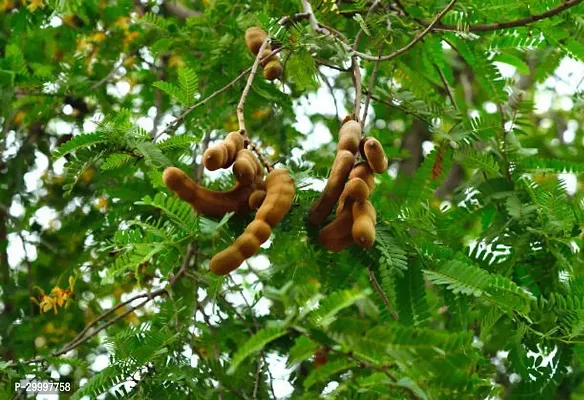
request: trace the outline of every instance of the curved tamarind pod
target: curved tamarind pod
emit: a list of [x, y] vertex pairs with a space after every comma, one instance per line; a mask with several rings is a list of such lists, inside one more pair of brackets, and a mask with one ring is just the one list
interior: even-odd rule
[[231, 246], [217, 254], [211, 259], [210, 266], [210, 270], [219, 275], [225, 275], [229, 273], [237, 268], [245, 261], [245, 257], [241, 253], [238, 248]]
[[247, 228], [235, 241], [232, 246], [238, 248], [243, 257], [246, 259], [252, 256], [259, 250], [261, 243], [259, 239], [252, 233], [247, 231]]
[[363, 180], [368, 186], [371, 192], [373, 189], [375, 184], [374, 179], [374, 172], [366, 161], [363, 161], [356, 164], [353, 168], [349, 176], [349, 179], [355, 178], [359, 178]]
[[352, 206], [353, 225], [351, 231], [353, 239], [358, 246], [362, 248], [369, 248], [374, 244], [375, 238], [375, 232], [376, 212], [370, 201], [367, 200], [363, 201], [355, 201]]
[[320, 197], [313, 205], [309, 211], [309, 220], [312, 224], [317, 225], [321, 224], [329, 215], [344, 189], [344, 185], [353, 166], [355, 158], [354, 154], [347, 150], [340, 150], [337, 154], [332, 166], [327, 183]]
[[261, 54], [260, 59], [262, 59], [261, 63], [262, 67], [266, 67], [266, 65], [270, 62], [275, 60], [277, 61], [278, 60], [278, 56], [274, 54], [275, 55], [269, 56], [272, 52], [271, 46], [267, 45], [265, 49], [263, 50]]
[[359, 149], [359, 145], [361, 140], [361, 136], [362, 132], [361, 125], [359, 122], [353, 120], [349, 120], [342, 125], [339, 131], [338, 150], [347, 150], [354, 154], [356, 154]]
[[243, 261], [256, 253], [261, 245], [270, 237], [271, 232], [271, 228], [280, 222], [291, 207], [295, 192], [294, 183], [287, 170], [283, 169], [270, 171], [266, 180], [266, 197], [260, 208], [256, 214], [254, 221], [247, 226], [245, 231], [237, 238], [233, 244], [226, 249], [218, 253], [211, 259], [210, 268], [214, 273], [221, 275], [227, 274], [239, 267]]
[[360, 178], [356, 177], [349, 180], [345, 188], [348, 197], [358, 201], [363, 201], [368, 199], [370, 195], [370, 191], [369, 187], [365, 181]]
[[354, 243], [353, 237], [351, 231], [353, 224], [353, 215], [350, 207], [344, 207], [340, 214], [331, 222], [322, 229], [319, 234], [319, 241], [321, 245], [329, 250], [337, 252], [345, 249]]
[[257, 55], [263, 43], [267, 37], [267, 33], [258, 27], [251, 27], [246, 30], [245, 35], [245, 41], [248, 48], [254, 55]]
[[287, 169], [275, 169], [270, 172], [266, 179], [266, 197], [261, 206], [258, 210], [256, 215], [256, 219], [263, 220], [272, 227], [276, 226], [284, 217], [288, 212], [292, 204], [295, 193], [294, 183]]
[[233, 172], [235, 177], [238, 182], [242, 184], [247, 185], [251, 184], [256, 178], [258, 169], [255, 163], [256, 162], [255, 157], [251, 151], [247, 149], [242, 149], [237, 153], [235, 161], [233, 167]]
[[228, 168], [235, 160], [237, 153], [244, 148], [244, 137], [241, 133], [237, 132], [230, 132], [227, 136], [223, 142], [227, 150], [228, 156], [230, 163], [222, 168]]
[[366, 138], [363, 142], [362, 146], [363, 148], [362, 154], [367, 160], [372, 169], [378, 174], [382, 173], [386, 171], [388, 167], [388, 160], [381, 144], [377, 139], [373, 138]]
[[213, 191], [198, 185], [193, 181], [180, 169], [173, 167], [167, 167], [163, 173], [163, 180], [166, 186], [174, 192], [178, 197], [187, 202], [198, 212], [205, 215], [215, 217], [221, 217], [228, 212], [245, 213], [249, 211], [248, 199], [250, 195], [254, 190], [254, 186], [238, 184], [231, 190], [223, 192]]
[[[349, 182], [355, 178], [359, 178], [364, 181], [367, 185], [371, 194], [375, 185], [374, 178], [374, 172], [366, 161], [363, 161], [356, 164], [351, 171], [349, 175]], [[344, 207], [345, 199], [347, 196], [347, 187], [346, 185], [340, 197], [336, 212], [337, 217], [343, 208]]]
[[214, 171], [224, 167], [228, 161], [228, 153], [227, 149], [223, 143], [218, 144], [210, 147], [204, 152], [203, 157], [203, 163], [206, 168], [211, 171]]
[[224, 140], [216, 145], [210, 147], [203, 153], [203, 163], [208, 170], [213, 171], [222, 168], [227, 168], [232, 165], [238, 152], [244, 147], [244, 137], [238, 132], [230, 132]]
[[246, 232], [249, 232], [253, 234], [258, 238], [261, 243], [263, 243], [268, 240], [271, 234], [271, 228], [269, 224], [262, 220], [258, 219], [254, 219], [246, 228]]
[[264, 200], [266, 196], [266, 191], [264, 190], [255, 190], [250, 196], [248, 201], [249, 205], [252, 210], [256, 210], [260, 207]]
[[272, 81], [280, 77], [283, 72], [283, 68], [278, 59], [275, 59], [270, 61], [265, 65], [264, 72], [264, 76], [267, 80]]

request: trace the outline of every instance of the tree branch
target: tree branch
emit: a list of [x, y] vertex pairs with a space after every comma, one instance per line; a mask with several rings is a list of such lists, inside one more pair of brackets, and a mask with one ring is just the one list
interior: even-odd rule
[[[119, 320], [140, 308], [150, 301], [169, 292], [166, 287], [154, 291], [137, 295], [115, 306], [98, 316], [92, 321], [73, 339], [60, 350], [53, 353], [50, 356], [57, 357], [66, 353], [82, 344]], [[190, 244], [184, 257], [181, 267], [178, 272], [169, 279], [168, 284], [172, 287], [185, 274], [191, 259], [194, 254], [194, 249]], [[105, 319], [115, 311], [141, 298], [147, 298], [143, 302], [130, 308], [121, 314], [110, 320], [99, 327], [88, 333], [91, 328]], [[45, 357], [36, 357], [23, 363], [27, 364], [45, 361]]]
[[373, 286], [381, 298], [388, 311], [392, 316], [395, 320], [398, 320], [399, 318], [398, 314], [393, 310], [392, 309], [390, 302], [385, 293], [381, 287], [375, 276], [374, 272], [368, 267], [367, 270], [369, 277], [370, 280]]
[[[164, 130], [159, 133], [156, 139], [165, 133], [170, 133], [175, 131], [178, 127], [192, 111], [201, 106], [206, 104], [207, 102], [228, 90], [228, 89], [232, 87], [242, 78], [252, 71], [252, 67], [249, 67], [230, 82], [223, 87], [217, 90], [210, 95], [204, 99], [191, 106], [187, 109]], [[259, 61], [263, 61], [280, 52], [283, 48], [279, 48], [274, 50]]]
[[245, 86], [237, 106], [237, 115], [239, 127], [240, 131], [247, 135], [245, 124], [244, 109], [246, 99], [248, 95], [256, 73], [260, 63], [262, 53], [266, 49], [269, 42], [267, 37], [262, 44], [258, 52], [253, 64]]
[[[523, 26], [548, 18], [555, 16], [566, 10], [579, 4], [584, 0], [569, 0], [557, 7], [542, 13], [512, 21], [492, 23], [490, 24], [470, 25], [464, 30], [474, 32], [483, 32], [503, 29]], [[454, 31], [459, 31], [460, 29], [455, 25], [439, 24], [435, 24], [434, 29]], [[425, 25], [429, 23], [424, 20], [419, 21]]]
[[412, 41], [405, 46], [388, 55], [384, 56], [375, 57], [364, 53], [359, 52], [355, 49], [352, 49], [356, 55], [364, 59], [371, 61], [387, 61], [392, 59], [408, 51], [434, 28], [439, 22], [442, 17], [453, 7], [457, 0], [451, 0], [449, 4], [439, 13], [436, 16], [426, 27], [423, 31], [418, 34]]
[[[369, 81], [366, 99], [364, 105], [363, 116], [361, 120], [361, 125], [363, 129], [366, 122], [368, 112], [368, 108], [371, 100], [371, 96], [373, 95], [374, 86], [377, 72], [379, 67], [380, 61], [376, 61]], [[385, 42], [382, 42], [379, 49], [378, 56], [380, 55], [383, 50]]]

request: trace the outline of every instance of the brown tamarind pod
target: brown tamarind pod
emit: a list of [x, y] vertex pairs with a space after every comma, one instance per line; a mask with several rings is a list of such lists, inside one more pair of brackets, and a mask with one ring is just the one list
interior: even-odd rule
[[264, 200], [266, 196], [266, 191], [264, 190], [255, 190], [250, 196], [248, 202], [249, 200], [249, 205], [252, 210], [256, 210], [260, 207]]
[[271, 46], [267, 45], [265, 49], [262, 52], [260, 57], [261, 61], [261, 65], [265, 68], [268, 63], [273, 61], [277, 61], [278, 60], [278, 56], [274, 54], [275, 55], [271, 55], [272, 51]]
[[359, 147], [362, 132], [361, 125], [359, 122], [353, 120], [349, 120], [342, 125], [339, 131], [338, 146], [337, 148], [340, 150], [347, 150], [354, 154], [357, 154]]
[[222, 167], [226, 168], [230, 166], [235, 160], [237, 153], [244, 148], [244, 137], [241, 133], [237, 132], [230, 132], [227, 136], [223, 142], [227, 150], [228, 158], [230, 161], [229, 165]]
[[373, 170], [375, 172], [379, 174], [387, 171], [388, 165], [388, 160], [381, 144], [377, 139], [373, 138], [366, 138], [363, 142], [362, 147], [363, 149], [361, 153], [366, 159]]
[[204, 152], [203, 157], [203, 163], [206, 168], [211, 171], [214, 171], [224, 167], [228, 161], [228, 152], [226, 147], [221, 143], [210, 147]]
[[217, 254], [211, 259], [210, 266], [210, 270], [219, 275], [225, 275], [229, 273], [237, 268], [245, 261], [245, 257], [241, 253], [238, 248], [231, 246]]
[[358, 178], [362, 179], [368, 186], [371, 192], [374, 187], [374, 172], [366, 161], [363, 161], [356, 164], [353, 168], [349, 176], [349, 179]]
[[255, 219], [247, 226], [246, 231], [251, 233], [257, 237], [261, 243], [263, 243], [268, 240], [271, 234], [271, 227], [264, 221], [259, 219]]
[[234, 243], [233, 246], [239, 249], [240, 252], [246, 259], [252, 256], [259, 250], [261, 243], [259, 239], [252, 233], [246, 230], [243, 234], [238, 237]]
[[360, 178], [356, 177], [349, 180], [345, 188], [348, 196], [357, 201], [363, 201], [368, 199], [370, 195], [370, 191], [368, 186], [366, 182]]
[[326, 185], [320, 197], [313, 205], [309, 211], [309, 221], [315, 225], [320, 225], [328, 217], [339, 198], [344, 188], [345, 183], [353, 166], [355, 158], [354, 154], [347, 150], [340, 150], [337, 154], [332, 166]]
[[264, 76], [267, 80], [272, 81], [278, 78], [282, 75], [283, 72], [283, 68], [278, 59], [275, 59], [270, 61], [265, 65], [264, 70]]
[[374, 208], [368, 200], [363, 201], [355, 201], [352, 206], [353, 223], [351, 232], [354, 240], [357, 245], [362, 248], [369, 248], [374, 244], [375, 238], [375, 231], [376, 213]]
[[270, 172], [266, 179], [266, 197], [261, 206], [258, 210], [256, 215], [256, 219], [264, 220], [272, 227], [276, 226], [284, 217], [288, 212], [292, 204], [295, 192], [294, 182], [286, 169], [275, 169]]
[[233, 172], [235, 177], [238, 182], [242, 184], [247, 185], [251, 184], [256, 178], [258, 169], [256, 165], [257, 160], [251, 151], [247, 149], [242, 149], [237, 153], [235, 161], [233, 167]]
[[245, 41], [248, 48], [254, 55], [257, 55], [263, 43], [267, 37], [267, 33], [258, 27], [251, 27], [246, 30], [245, 35]]
[[232, 165], [238, 152], [244, 147], [244, 137], [238, 132], [230, 132], [224, 140], [216, 145], [210, 147], [203, 153], [203, 163], [208, 170], [213, 171], [222, 168], [227, 168]]
[[217, 274], [222, 275], [229, 273], [239, 267], [243, 261], [256, 253], [261, 245], [270, 237], [271, 232], [271, 228], [279, 223], [290, 209], [294, 196], [294, 183], [287, 170], [283, 169], [278, 169], [270, 172], [266, 180], [266, 197], [256, 215], [255, 219], [247, 226], [245, 231], [237, 238], [233, 244], [226, 249], [218, 253], [211, 259], [210, 266], [211, 271]]
[[321, 245], [331, 251], [339, 252], [345, 249], [354, 243], [353, 237], [351, 231], [353, 224], [353, 215], [350, 207], [344, 207], [340, 214], [320, 231], [319, 236], [319, 241]]
[[238, 184], [231, 190], [223, 192], [213, 191], [198, 185], [193, 181], [180, 169], [173, 167], [167, 167], [163, 173], [163, 180], [166, 186], [174, 192], [178, 197], [187, 202], [198, 212], [211, 217], [221, 217], [229, 212], [242, 213], [249, 212], [248, 198], [254, 190], [254, 186]]
[[[369, 189], [369, 197], [374, 187], [374, 172], [366, 161], [362, 161], [354, 165], [354, 166], [349, 175], [349, 183], [353, 179], [358, 178], [364, 181], [367, 185]], [[346, 200], [347, 194], [347, 184], [340, 197], [336, 211], [336, 215], [339, 215], [344, 206]]]

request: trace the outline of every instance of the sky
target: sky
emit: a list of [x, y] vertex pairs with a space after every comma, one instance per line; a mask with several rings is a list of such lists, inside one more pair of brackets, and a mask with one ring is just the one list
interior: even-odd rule
[[[569, 97], [576, 92], [584, 89], [584, 64], [567, 58], [562, 61], [555, 74], [539, 86], [535, 100], [537, 112], [543, 114], [553, 107], [570, 109], [573, 105]], [[297, 118], [294, 127], [306, 136], [301, 148], [295, 148], [292, 152], [293, 157], [301, 157], [304, 151], [316, 148], [333, 140], [333, 136], [322, 123], [312, 124], [309, 117], [314, 113], [334, 115], [333, 99], [328, 88], [324, 84], [317, 92], [297, 101], [294, 107]], [[11, 268], [18, 268], [25, 258], [31, 261], [37, 258], [36, 237], [26, 232], [21, 232], [27, 243], [23, 243], [17, 233], [9, 234], [8, 256]], [[267, 360], [274, 379], [274, 391], [279, 398], [284, 398], [291, 393], [292, 387], [287, 381], [291, 370], [285, 368], [286, 358], [275, 354], [267, 353]], [[49, 162], [45, 155], [37, 151], [34, 168], [25, 175], [26, 190], [33, 193], [42, 190], [41, 176], [48, 170]], [[46, 228], [58, 228], [59, 224], [56, 211], [48, 207], [43, 207], [31, 218]], [[246, 282], [245, 296], [249, 302], [262, 287], [262, 283], [256, 282], [251, 275]], [[108, 84], [108, 91], [120, 97], [124, 96], [131, 89], [126, 82], [121, 81], [115, 84]], [[4, 157], [15, 154], [19, 146], [13, 133], [8, 133]], [[260, 270], [269, 268], [269, 259], [264, 255], [259, 255], [248, 260], [254, 268]], [[570, 121], [563, 138], [568, 144], [581, 137], [576, 139], [577, 121]], [[99, 355], [90, 361], [93, 369], [98, 372], [107, 366], [109, 358], [105, 355]], [[153, 127], [154, 109], [147, 115], [137, 119], [136, 123], [149, 131]], [[561, 174], [561, 178], [565, 180], [569, 193], [575, 193], [577, 183], [576, 176], [572, 174]], [[258, 316], [269, 313], [270, 302], [262, 299], [253, 309]], [[17, 197], [10, 206], [10, 214], [15, 217], [22, 217], [24, 210]], [[50, 128], [59, 133], [69, 133], [72, 129], [70, 125], [61, 121], [53, 124]], [[506, 64], [496, 63], [504, 77], [513, 77], [516, 72], [515, 68]], [[342, 90], [336, 90], [334, 95], [340, 108], [341, 118], [348, 113], [343, 107], [344, 101]], [[86, 121], [83, 126], [83, 131], [76, 134], [93, 132], [100, 117], [98, 114], [95, 121]], [[246, 303], [239, 294], [229, 294], [228, 298], [233, 304], [242, 305]], [[55, 379], [61, 374], [67, 375], [72, 369], [65, 365], [52, 372]], [[53, 164], [53, 172], [59, 174], [63, 172], [65, 160], [61, 160]], [[499, 367], [507, 354], [502, 352], [491, 361]], [[370, 121], [379, 126], [387, 126], [383, 121], [376, 121], [373, 110], [369, 109]], [[192, 364], [196, 366], [196, 357], [190, 348], [185, 347], [184, 354], [192, 359]], [[330, 79], [334, 78], [336, 72], [323, 67], [322, 72]], [[486, 112], [497, 112], [495, 104], [484, 104]], [[161, 124], [162, 128], [173, 120], [171, 116], [165, 116]], [[316, 189], [324, 185], [324, 181], [314, 180], [312, 187]], [[242, 275], [232, 273], [235, 283], [242, 283]], [[112, 304], [113, 298], [104, 299], [102, 306], [107, 307]], [[57, 399], [58, 395], [44, 395], [37, 399]], [[139, 292], [133, 292], [122, 296], [123, 301]], [[207, 172], [212, 179], [222, 172]], [[333, 390], [336, 384], [332, 382], [324, 391]], [[428, 142], [424, 147], [426, 152], [431, 150], [432, 144]], [[89, 205], [71, 204], [71, 207], [89, 207]], [[558, 101], [554, 101], [554, 94], [562, 96]], [[149, 305], [147, 309], [154, 310], [156, 306]], [[548, 354], [546, 359], [551, 360], [554, 356]], [[210, 304], [208, 312], [215, 312]], [[267, 242], [263, 247], [268, 247], [271, 242]], [[121, 68], [118, 75], [125, 73]], [[197, 319], [202, 321], [202, 317], [198, 314]]]

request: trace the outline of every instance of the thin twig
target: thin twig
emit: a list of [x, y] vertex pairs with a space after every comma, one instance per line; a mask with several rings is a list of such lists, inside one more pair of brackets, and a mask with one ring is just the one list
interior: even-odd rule
[[361, 90], [362, 86], [361, 81], [361, 75], [359, 63], [356, 55], [352, 55], [351, 60], [352, 76], [351, 76], [355, 90], [355, 96], [353, 114], [356, 121], [359, 121], [360, 116], [361, 96]]
[[[478, 32], [483, 32], [503, 29], [523, 26], [548, 18], [555, 16], [564, 11], [579, 4], [584, 0], [569, 0], [559, 6], [542, 13], [519, 19], [512, 21], [492, 23], [488, 24], [470, 25], [464, 28], [465, 31]], [[441, 24], [434, 24], [434, 28], [438, 30], [460, 31], [459, 27], [455, 25]], [[422, 20], [419, 22], [425, 25], [429, 22]]]
[[[165, 129], [158, 134], [155, 140], [159, 138], [162, 134], [171, 132], [175, 131], [178, 127], [192, 111], [199, 107], [204, 105], [211, 100], [234, 86], [237, 82], [248, 74], [253, 69], [250, 66], [249, 68], [240, 73], [239, 75], [223, 87], [217, 90], [207, 97], [198, 102], [191, 106], [187, 109], [178, 117]], [[269, 54], [260, 61], [263, 61], [282, 51], [282, 47], [274, 50]]]
[[115, 74], [128, 58], [134, 55], [134, 53], [130, 53], [126, 55], [116, 64], [114, 66], [106, 76], [99, 81], [92, 85], [89, 89], [90, 91], [98, 88], [104, 84]]
[[[363, 116], [361, 121], [362, 129], [365, 125], [367, 117], [369, 105], [373, 94], [376, 76], [379, 66], [380, 62], [378, 59], [375, 63], [369, 82], [368, 86], [368, 90], [364, 105]], [[384, 47], [385, 41], [382, 41], [378, 53], [380, 55]]]
[[443, 73], [440, 69], [436, 64], [433, 64], [439, 75], [445, 87], [445, 89], [450, 100], [453, 106], [453, 107], [457, 107], [450, 85], [449, 85], [447, 80]]
[[248, 143], [248, 148], [250, 149], [256, 154], [259, 159], [261, 163], [266, 169], [268, 173], [272, 171], [273, 167], [265, 157], [260, 147], [256, 144], [250, 141], [249, 145]]
[[451, 0], [449, 4], [439, 13], [436, 16], [426, 27], [423, 31], [418, 34], [414, 39], [405, 46], [388, 55], [384, 56], [375, 57], [358, 51], [354, 49], [355, 54], [364, 59], [371, 61], [387, 61], [392, 59], [408, 51], [417, 43], [425, 37], [434, 27], [447, 12], [450, 11], [455, 4], [457, 0]]
[[258, 356], [257, 366], [253, 390], [252, 399], [255, 400], [257, 399], [257, 394], [259, 386], [260, 380], [261, 368], [262, 364], [262, 360], [261, 355], [259, 358]]
[[267, 37], [262, 44], [260, 48], [253, 64], [246, 83], [241, 95], [240, 100], [237, 106], [237, 115], [240, 132], [241, 130], [245, 134], [247, 134], [245, 123], [244, 110], [245, 102], [251, 88], [255, 75], [260, 64], [261, 56], [263, 52], [267, 47], [269, 42]]
[[335, 109], [336, 120], [339, 125], [340, 123], [340, 116], [338, 104], [335, 94], [334, 95], [334, 90], [332, 86], [325, 75], [319, 70], [321, 69], [317, 69], [318, 72], [321, 78], [329, 90], [331, 97], [332, 97]]
[[[361, 95], [361, 85], [362, 87], [361, 79], [361, 75], [360, 68], [356, 53], [351, 56], [352, 79], [355, 90], [355, 99], [353, 115], [354, 115], [356, 121], [359, 121], [360, 117]], [[358, 49], [360, 38], [364, 31], [361, 27], [358, 32], [354, 40], [352, 48], [356, 50]], [[369, 9], [367, 13], [365, 19], [365, 23], [370, 15], [380, 3], [380, 0], [376, 0]]]
[[392, 309], [389, 300], [380, 285], [375, 276], [374, 272], [368, 267], [367, 269], [369, 276], [371, 282], [375, 289], [382, 299], [383, 302], [386, 307], [388, 312], [392, 315], [395, 320], [398, 320], [399, 318], [398, 314], [393, 310]]
[[[154, 291], [137, 295], [128, 300], [113, 307], [96, 318], [92, 321], [72, 340], [60, 350], [51, 354], [51, 356], [56, 357], [64, 354], [77, 347], [96, 335], [100, 332], [131, 313], [140, 308], [150, 301], [158, 297], [168, 293], [168, 288], [162, 288]], [[189, 246], [182, 263], [181, 267], [177, 273], [171, 277], [168, 281], [169, 286], [172, 286], [185, 274], [194, 253], [192, 246]], [[111, 314], [122, 307], [132, 302], [142, 298], [147, 298], [143, 302], [130, 308], [123, 313], [118, 315], [106, 323], [95, 329], [88, 334], [87, 332], [95, 325], [106, 318]], [[45, 357], [37, 357], [23, 363], [27, 364], [45, 361]]]

